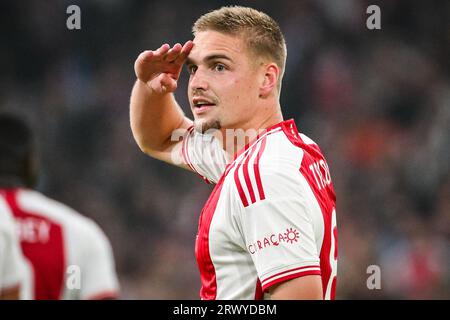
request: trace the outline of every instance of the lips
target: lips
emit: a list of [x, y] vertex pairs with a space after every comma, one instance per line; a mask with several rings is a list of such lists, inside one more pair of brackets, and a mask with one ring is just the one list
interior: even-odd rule
[[194, 111], [196, 114], [200, 114], [205, 112], [215, 106], [215, 103], [210, 99], [205, 98], [201, 97], [194, 97], [192, 101], [194, 107]]

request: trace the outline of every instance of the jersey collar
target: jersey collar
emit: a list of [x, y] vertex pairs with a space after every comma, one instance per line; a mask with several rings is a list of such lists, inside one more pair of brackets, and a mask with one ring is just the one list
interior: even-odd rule
[[279, 128], [282, 128], [284, 132], [290, 135], [297, 135], [298, 137], [298, 131], [294, 120], [291, 117], [291, 119], [280, 122], [265, 129], [260, 130], [262, 131], [262, 132], [258, 134], [255, 138], [245, 145], [241, 150], [236, 153], [232, 161], [233, 162], [243, 153], [251, 147], [252, 147], [255, 142], [261, 137], [272, 131], [273, 131]]

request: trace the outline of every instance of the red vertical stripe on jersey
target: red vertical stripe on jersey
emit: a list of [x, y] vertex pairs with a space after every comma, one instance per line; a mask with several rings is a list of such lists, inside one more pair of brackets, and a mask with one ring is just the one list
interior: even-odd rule
[[215, 300], [217, 293], [217, 286], [215, 270], [211, 257], [209, 249], [209, 234], [211, 222], [215, 212], [222, 188], [224, 176], [223, 176], [212, 192], [203, 209], [199, 221], [199, 227], [195, 247], [195, 252], [202, 283], [202, 287], [200, 291], [200, 298], [206, 300]]
[[[332, 216], [335, 206], [335, 195], [332, 183], [320, 189], [313, 174], [310, 169], [310, 165], [319, 160], [325, 160], [320, 152], [320, 149], [315, 145], [308, 145], [301, 142], [304, 153], [300, 169], [300, 171], [308, 183], [320, 207], [322, 213], [324, 224], [324, 235], [320, 255], [320, 262], [322, 277], [323, 293], [325, 298], [327, 286], [331, 276], [330, 251], [331, 249], [332, 237], [335, 236], [335, 251], [332, 255], [337, 257], [337, 230], [331, 230]], [[335, 284], [331, 291], [331, 298], [334, 298]], [[335, 283], [336, 279], [332, 279], [333, 283]]]
[[261, 180], [260, 172], [259, 167], [259, 162], [263, 152], [265, 148], [267, 136], [264, 136], [261, 142], [261, 145], [254, 163], [255, 177], [259, 194], [260, 200], [264, 200], [265, 196]]
[[[293, 120], [283, 124], [283, 129], [286, 135], [293, 144], [304, 150], [300, 171], [308, 183], [320, 207], [322, 213], [324, 224], [324, 235], [320, 255], [320, 265], [322, 277], [323, 294], [325, 298], [327, 286], [331, 276], [332, 268], [330, 261], [330, 254], [333, 237], [335, 242], [335, 250], [333, 254], [334, 259], [337, 260], [338, 251], [337, 228], [331, 230], [332, 220], [332, 214], [335, 208], [336, 197], [332, 182], [326, 186], [321, 186], [321, 190], [319, 190], [318, 182], [309, 168], [313, 163], [321, 160], [325, 161], [319, 146], [315, 144], [306, 144], [301, 138]], [[332, 280], [330, 298], [334, 299], [335, 295], [336, 281], [336, 276]]]
[[255, 294], [254, 299], [257, 300], [263, 300], [264, 295], [260, 280], [258, 278], [257, 281], [255, 290]]
[[247, 156], [246, 157], [243, 166], [243, 172], [246, 185], [249, 192], [251, 203], [255, 203], [256, 201], [255, 195], [251, 181], [249, 176], [248, 167], [249, 161], [253, 154], [257, 146], [257, 144], [255, 144], [251, 149], [251, 150]]
[[249, 206], [248, 205], [248, 202], [240, 181], [239, 176], [239, 170], [242, 164], [242, 163], [238, 165], [237, 165], [235, 170], [234, 173], [234, 178], [237, 188], [239, 195], [244, 206], [245, 207]]
[[238, 192], [244, 207], [247, 207], [249, 204], [241, 183], [239, 176], [239, 170], [242, 165], [243, 169], [244, 180], [249, 192], [251, 203], [255, 203], [256, 199], [254, 189], [251, 181], [249, 176], [248, 167], [249, 161], [259, 144], [259, 149], [255, 158], [253, 166], [256, 184], [260, 200], [264, 200], [265, 198], [259, 167], [259, 162], [263, 152], [265, 148], [267, 135], [268, 135], [274, 132], [270, 132], [263, 136], [260, 141], [256, 142], [251, 149], [246, 150], [247, 154], [245, 154], [241, 162], [237, 166], [234, 172], [234, 177]]
[[39, 300], [56, 300], [61, 299], [62, 292], [64, 284], [65, 266], [65, 255], [63, 235], [63, 231], [60, 225], [42, 216], [38, 213], [28, 212], [22, 209], [17, 201], [17, 196], [18, 190], [6, 190], [5, 198], [11, 209], [18, 223], [27, 221], [27, 219], [32, 219], [44, 222], [50, 226], [48, 241], [44, 242], [37, 241], [35, 242], [29, 242], [21, 236], [21, 245], [24, 255], [30, 262], [33, 267], [34, 277], [34, 299]]
[[337, 280], [335, 276], [332, 281], [331, 294], [330, 298], [331, 300], [335, 300], [336, 284], [336, 282]]

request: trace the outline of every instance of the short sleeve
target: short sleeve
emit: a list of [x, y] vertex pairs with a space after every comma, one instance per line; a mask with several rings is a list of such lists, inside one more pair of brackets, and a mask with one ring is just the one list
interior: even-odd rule
[[217, 183], [225, 170], [228, 162], [227, 159], [226, 154], [217, 138], [210, 134], [205, 134], [197, 133], [192, 125], [185, 135], [182, 142], [181, 155], [184, 160], [192, 170], [198, 174], [208, 183]]
[[309, 275], [320, 275], [320, 261], [314, 226], [308, 201], [302, 191], [302, 185], [300, 173], [293, 170], [282, 170], [279, 165], [277, 169], [262, 170], [261, 178], [264, 189], [265, 198], [243, 208], [241, 219], [247, 249], [255, 265], [263, 290], [266, 291], [272, 285], [298, 277]]
[[81, 269], [81, 284], [80, 299], [92, 299], [113, 298], [117, 298], [119, 294], [119, 285], [117, 277], [112, 249], [108, 239], [101, 229], [93, 221], [91, 227], [86, 231], [84, 242], [86, 247], [83, 256], [83, 263]]

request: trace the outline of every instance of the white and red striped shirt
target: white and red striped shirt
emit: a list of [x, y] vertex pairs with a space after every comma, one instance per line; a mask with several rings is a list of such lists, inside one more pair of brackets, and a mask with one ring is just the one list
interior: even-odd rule
[[109, 241], [103, 232], [94, 221], [83, 216], [70, 208], [35, 191], [27, 189], [0, 189], [0, 205], [7, 208], [14, 217], [16, 224], [23, 254], [27, 261], [27, 271], [22, 286], [21, 298], [42, 300], [114, 298], [118, 296], [119, 287], [111, 247]]
[[192, 169], [211, 182], [217, 183], [203, 209], [200, 217], [195, 251], [202, 282], [201, 299], [257, 299], [270, 298], [267, 293], [270, 286], [291, 279], [307, 275], [321, 275], [324, 299], [334, 299], [337, 269], [337, 235], [335, 203], [335, 195], [328, 166], [317, 144], [304, 135], [299, 133], [292, 119], [280, 123], [270, 128], [251, 143], [230, 162], [220, 144], [214, 137], [196, 133], [191, 129], [183, 141], [182, 152], [184, 159]]
[[6, 205], [0, 202], [0, 292], [19, 287], [20, 284], [23, 280], [25, 264], [21, 251], [19, 239], [16, 233], [16, 227], [15, 229], [14, 219]]

